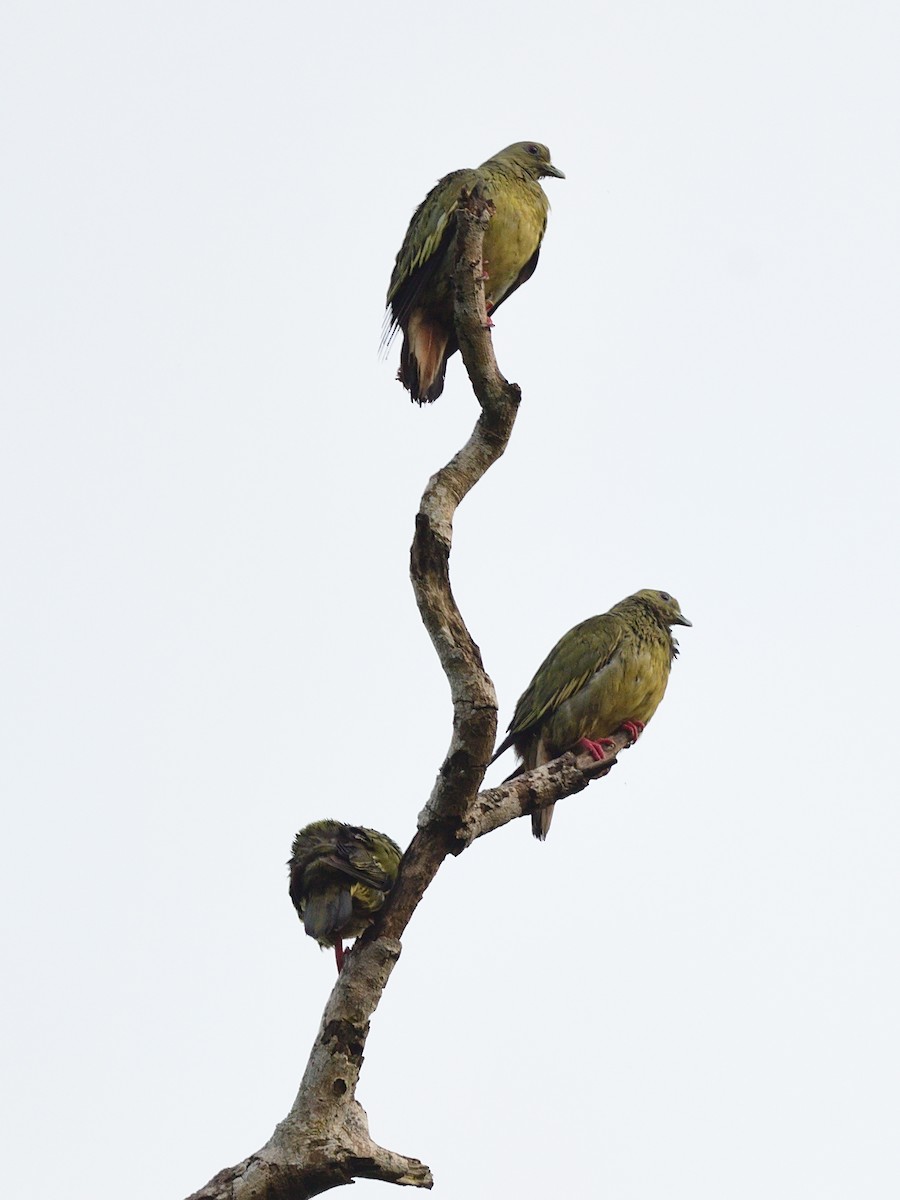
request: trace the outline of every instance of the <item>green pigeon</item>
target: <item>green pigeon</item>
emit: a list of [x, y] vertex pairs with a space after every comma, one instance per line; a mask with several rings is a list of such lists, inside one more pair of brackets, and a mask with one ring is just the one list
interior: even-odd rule
[[[602, 761], [611, 734], [625, 728], [635, 741], [664, 697], [672, 663], [679, 650], [669, 628], [675, 625], [691, 626], [675, 599], [665, 591], [644, 589], [614, 605], [608, 613], [588, 618], [566, 633], [549, 653], [518, 702], [507, 735], [493, 755], [492, 762], [512, 745], [523, 762], [514, 775], [541, 765], [572, 749], [583, 749]], [[539, 840], [546, 838], [554, 812], [552, 804], [532, 814], [532, 831]]]
[[396, 880], [402, 853], [398, 845], [388, 836], [377, 831], [332, 820], [312, 822], [298, 832], [292, 845], [289, 893], [307, 934], [324, 947], [334, 946], [338, 972], [344, 960], [343, 939], [357, 937], [369, 926]]
[[456, 213], [463, 187], [470, 193], [477, 184], [493, 202], [496, 210], [486, 229], [483, 244], [486, 307], [489, 315], [535, 272], [550, 205], [538, 181], [544, 176], [566, 178], [552, 163], [547, 147], [537, 142], [519, 142], [505, 148], [477, 168], [456, 170], [441, 179], [416, 209], [395, 262], [387, 297], [384, 344], [388, 345], [398, 329], [404, 333], [398, 377], [418, 404], [433, 402], [443, 390], [447, 360], [458, 350], [454, 324], [452, 279], [455, 255]]

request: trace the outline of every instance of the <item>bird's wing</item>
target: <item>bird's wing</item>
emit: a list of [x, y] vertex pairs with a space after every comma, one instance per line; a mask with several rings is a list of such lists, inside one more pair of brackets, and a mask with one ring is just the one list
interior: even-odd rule
[[383, 887], [387, 874], [371, 856], [360, 853], [343, 843], [336, 853], [321, 856], [308, 866], [306, 874], [307, 887], [315, 887], [320, 880], [338, 877], [360, 882], [373, 887]]
[[625, 632], [624, 623], [615, 614], [607, 613], [584, 621], [565, 634], [549, 654], [519, 701], [509, 728], [511, 734], [515, 736], [536, 725], [547, 715], [553, 712], [583, 687], [593, 675], [611, 662], [621, 645]]
[[441, 265], [445, 251], [455, 231], [455, 215], [463, 187], [472, 187], [477, 180], [477, 172], [471, 169], [462, 169], [444, 176], [428, 194], [414, 213], [396, 260], [387, 295], [387, 303], [392, 307], [391, 332], [400, 326], [416, 305], [419, 298], [427, 289], [435, 272]]
[[378, 889], [390, 889], [396, 877], [400, 858], [399, 847], [389, 838], [374, 831], [360, 831], [353, 836], [342, 841], [339, 848], [344, 874], [368, 886]]

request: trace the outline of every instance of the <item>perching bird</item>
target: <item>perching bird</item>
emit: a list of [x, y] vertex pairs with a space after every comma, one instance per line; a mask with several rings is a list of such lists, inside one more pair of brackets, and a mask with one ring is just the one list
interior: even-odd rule
[[[679, 650], [669, 628], [674, 625], [692, 625], [681, 613], [678, 602], [667, 592], [646, 588], [614, 605], [609, 612], [585, 620], [565, 634], [547, 656], [517, 704], [507, 736], [495, 751], [491, 762], [512, 745], [523, 762], [514, 775], [541, 765], [571, 749], [585, 749], [599, 760], [604, 758], [604, 740], [620, 729], [626, 729], [635, 741], [664, 696], [672, 663]], [[532, 814], [532, 831], [539, 840], [546, 838], [554, 812], [552, 804]]]
[[415, 211], [395, 263], [388, 291], [384, 344], [388, 345], [398, 328], [404, 333], [398, 377], [418, 404], [434, 401], [442, 392], [447, 361], [458, 348], [454, 326], [452, 280], [455, 253], [456, 213], [463, 187], [470, 191], [478, 184], [495, 205], [495, 213], [486, 228], [483, 243], [486, 306], [489, 315], [535, 272], [550, 205], [538, 181], [545, 176], [566, 178], [551, 162], [548, 147], [534, 142], [518, 142], [502, 150], [479, 167], [454, 171], [441, 179]]
[[289, 894], [307, 933], [323, 946], [333, 946], [339, 972], [344, 958], [343, 939], [357, 937], [370, 925], [396, 880], [402, 852], [397, 844], [387, 835], [371, 829], [349, 825], [333, 820], [320, 820], [298, 831], [291, 848]]

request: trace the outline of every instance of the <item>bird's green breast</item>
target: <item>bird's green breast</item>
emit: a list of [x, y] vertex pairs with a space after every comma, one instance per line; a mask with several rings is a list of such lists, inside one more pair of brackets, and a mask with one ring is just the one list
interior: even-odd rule
[[593, 675], [580, 690], [558, 707], [542, 728], [543, 744], [554, 757], [583, 737], [594, 740], [611, 736], [627, 719], [647, 723], [655, 712], [665, 693], [671, 665], [671, 641], [660, 631], [659, 635], [635, 636], [604, 666]]
[[537, 182], [520, 179], [506, 173], [495, 172], [485, 181], [487, 190], [495, 205], [495, 212], [485, 232], [483, 250], [488, 278], [485, 285], [487, 301], [495, 308], [516, 282], [522, 270], [531, 259], [540, 246], [546, 226], [549, 206], [545, 193]]

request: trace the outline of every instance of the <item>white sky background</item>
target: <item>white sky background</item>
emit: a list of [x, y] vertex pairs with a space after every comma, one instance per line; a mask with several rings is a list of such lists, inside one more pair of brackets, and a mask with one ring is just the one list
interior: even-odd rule
[[673, 590], [691, 619], [661, 712], [608, 779], [561, 805], [545, 847], [519, 821], [445, 866], [417, 913], [371, 1032], [359, 1094], [378, 1141], [430, 1163], [441, 1197], [601, 1197], [617, 1200], [895, 1196], [900, 1188], [897, 728], [897, 331], [900, 314], [900, 13], [894, 3], [683, 3], [386, 5], [7, 3], [0, 28], [3, 198], [1, 506], [4, 963], [7, 982], [4, 1185], [10, 1195], [180, 1197], [263, 1144], [291, 1104], [334, 974], [333, 960], [305, 938], [287, 896], [285, 863], [296, 828], [325, 814], [382, 828], [408, 842], [449, 740], [450, 698], [407, 584], [407, 553], [421, 487], [465, 440], [478, 412], [457, 357], [437, 405], [419, 412], [376, 353], [386, 281], [412, 210], [437, 178], [521, 138], [545, 140], [567, 180], [545, 182], [553, 210], [537, 276], [499, 312], [494, 342], [501, 367], [525, 392], [510, 449], [459, 511], [452, 567], [455, 591], [501, 696], [501, 728], [545, 652], [569, 626], [645, 585]]

